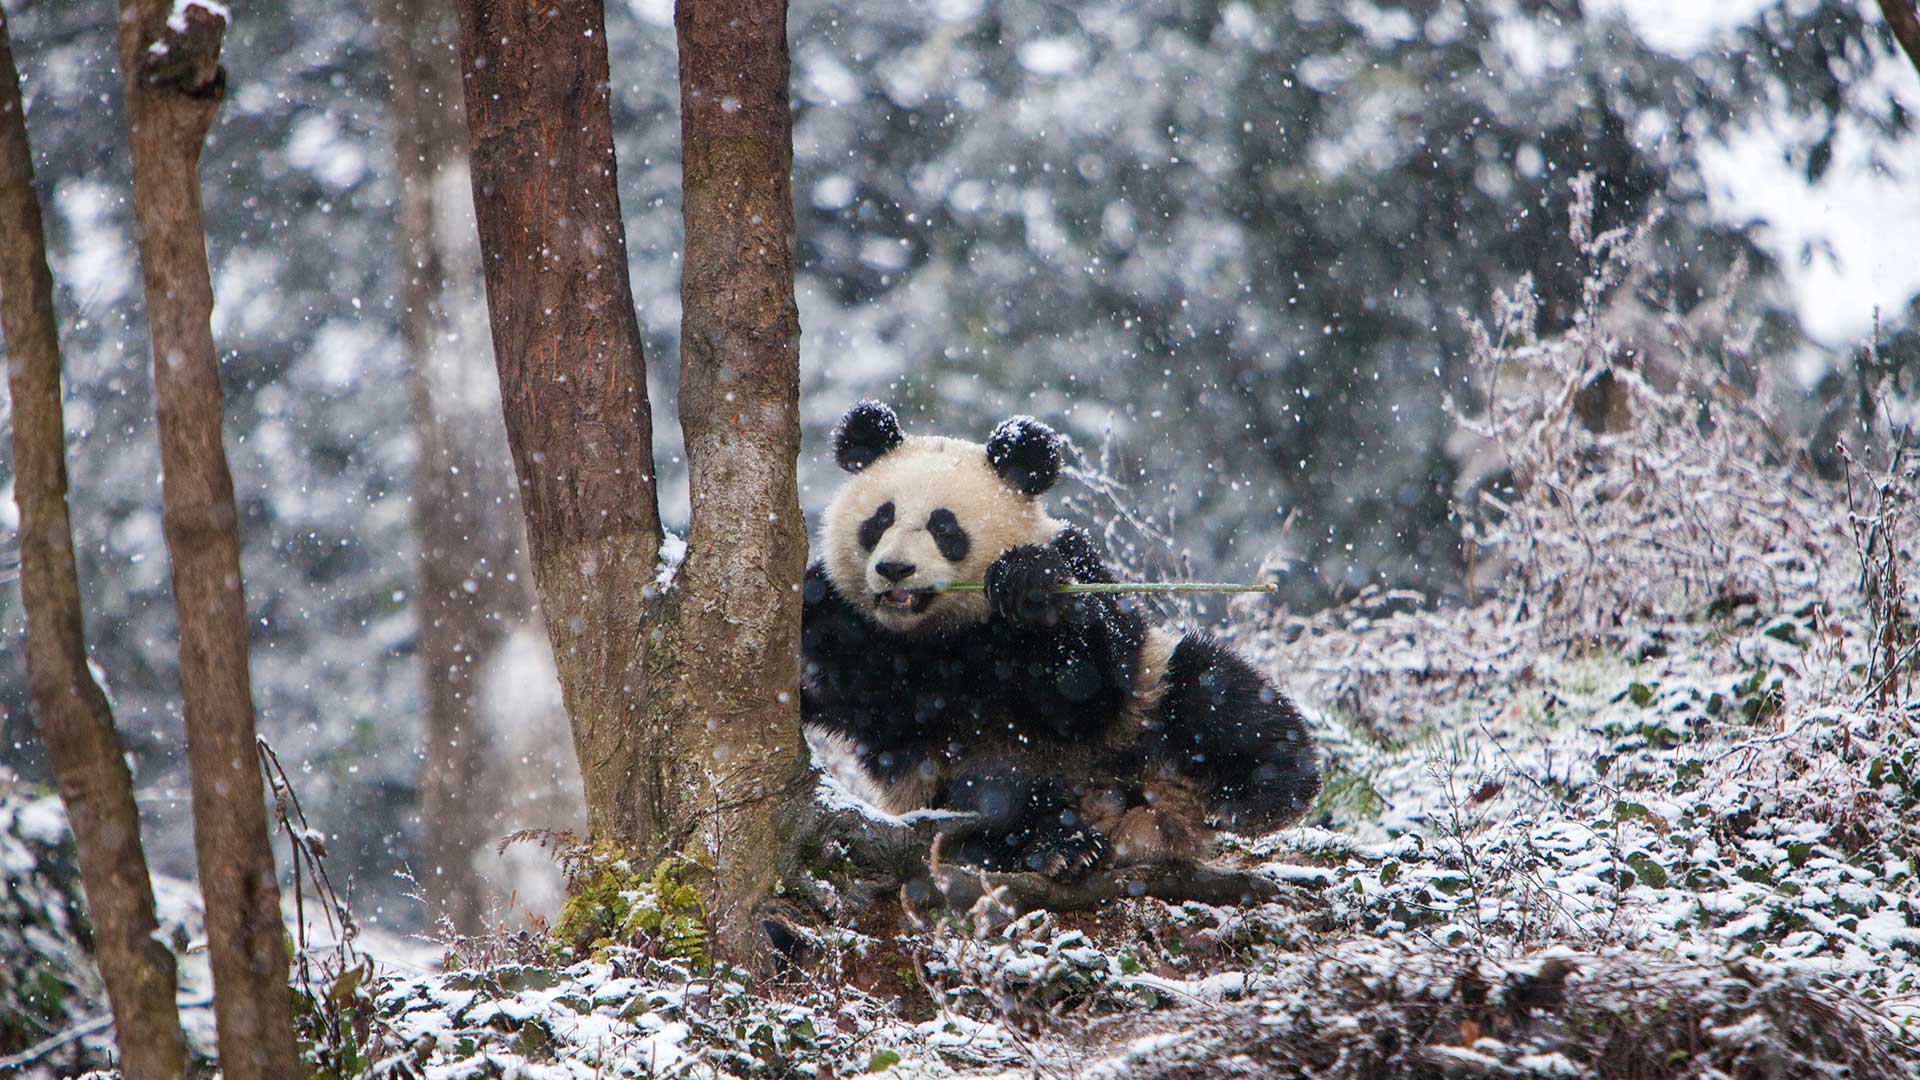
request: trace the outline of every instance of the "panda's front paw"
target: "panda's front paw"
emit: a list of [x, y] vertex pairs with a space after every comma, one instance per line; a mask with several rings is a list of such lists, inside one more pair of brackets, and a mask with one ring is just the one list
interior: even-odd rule
[[1072, 596], [1058, 592], [1058, 587], [1073, 582], [1072, 571], [1063, 557], [1049, 547], [1029, 545], [1010, 549], [988, 568], [984, 581], [986, 597], [992, 610], [1005, 619], [1051, 626], [1058, 624]]

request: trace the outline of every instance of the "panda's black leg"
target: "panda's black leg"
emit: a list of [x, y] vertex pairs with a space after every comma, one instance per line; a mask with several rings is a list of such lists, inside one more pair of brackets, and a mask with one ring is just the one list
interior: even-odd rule
[[1057, 780], [1010, 770], [967, 770], [944, 781], [936, 804], [942, 808], [973, 814], [973, 821], [951, 834], [944, 851], [956, 861], [1007, 872], [1035, 871], [1060, 880], [1076, 880], [1104, 860], [1107, 852], [1106, 839], [1080, 819], [1073, 808], [1070, 792]]
[[1167, 668], [1166, 691], [1161, 703], [1163, 751], [1180, 772], [1201, 782], [1206, 789], [1208, 812], [1235, 830], [1258, 834], [1298, 820], [1310, 807], [1321, 783], [1317, 755], [1304, 720], [1292, 702], [1245, 659], [1208, 634], [1188, 634], [1176, 648]]

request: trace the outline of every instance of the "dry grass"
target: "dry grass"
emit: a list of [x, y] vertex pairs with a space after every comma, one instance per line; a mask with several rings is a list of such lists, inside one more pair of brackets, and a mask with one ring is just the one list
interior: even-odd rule
[[1138, 1054], [1125, 1075], [1143, 1080], [1252, 1076], [1353, 1080], [1437, 1080], [1448, 1077], [1596, 1076], [1626, 1080], [1737, 1077], [1850, 1077], [1856, 1080], [1891, 1080], [1912, 1075], [1917, 1060], [1890, 1040], [1883, 1021], [1869, 1010], [1802, 980], [1753, 972], [1736, 961], [1720, 965], [1664, 963], [1636, 955], [1557, 954], [1527, 964], [1501, 964], [1384, 948], [1370, 958], [1344, 954], [1303, 966], [1283, 978], [1292, 984], [1284, 996], [1223, 1010], [1167, 1048]]

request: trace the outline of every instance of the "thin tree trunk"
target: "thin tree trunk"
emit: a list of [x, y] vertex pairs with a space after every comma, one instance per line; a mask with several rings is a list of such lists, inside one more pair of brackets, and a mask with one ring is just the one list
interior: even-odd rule
[[121, 0], [118, 45], [130, 131], [135, 213], [150, 336], [163, 477], [164, 525], [179, 624], [180, 670], [190, 766], [196, 854], [206, 913], [221, 1067], [228, 1080], [288, 1079], [296, 1074], [286, 949], [256, 750], [236, 505], [221, 433], [222, 395], [210, 322], [212, 300], [197, 172], [203, 142], [225, 86], [219, 60], [225, 14], [191, 0]]
[[493, 837], [503, 804], [482, 789], [484, 724], [475, 699], [481, 675], [514, 630], [532, 616], [532, 598], [523, 549], [524, 535], [502, 421], [497, 379], [483, 322], [462, 318], [480, 302], [480, 262], [465, 213], [471, 206], [456, 23], [445, 0], [367, 0], [379, 33], [389, 88], [390, 115], [400, 189], [399, 226], [403, 262], [402, 323], [412, 362], [409, 378], [419, 449], [412, 510], [420, 549], [414, 578], [420, 661], [426, 698], [419, 792], [429, 901], [461, 933], [478, 931], [488, 889], [474, 862]]
[[175, 1002], [177, 966], [158, 929], [130, 775], [107, 699], [87, 666], [81, 602], [68, 510], [60, 359], [51, 279], [16, 69], [4, 12], [0, 12], [0, 236], [0, 320], [7, 348], [15, 467], [15, 496], [20, 512], [21, 587], [28, 624], [26, 657], [31, 701], [74, 835], [98, 961], [113, 1014], [122, 1073], [130, 1080], [173, 1080], [185, 1072], [185, 1047]]
[[654, 588], [660, 543], [644, 364], [629, 286], [617, 193], [601, 0], [461, 0], [462, 40], [475, 199], [507, 428], [522, 491], [534, 569], [585, 780], [591, 834], [643, 857], [687, 851], [715, 869], [712, 915], [722, 955], [745, 962], [759, 958], [765, 938], [751, 911], [772, 886], [782, 853], [782, 814], [807, 792], [797, 698], [797, 649], [804, 536], [793, 480], [798, 442], [784, 6], [774, 3], [681, 6], [683, 80], [700, 113], [689, 118], [687, 326], [682, 413], [695, 489], [689, 558], [670, 589]]
[[801, 595], [808, 546], [797, 494], [796, 464], [800, 446], [798, 316], [794, 293], [794, 222], [791, 187], [792, 147], [786, 0], [678, 0], [675, 19], [680, 58], [684, 235], [679, 415], [685, 433], [692, 502], [687, 562], [681, 572], [681, 645], [703, 665], [696, 681], [705, 688], [688, 750], [702, 750], [703, 782], [723, 794], [725, 809], [703, 823], [706, 845], [721, 872], [715, 917], [723, 939], [741, 953], [761, 930], [748, 916], [779, 874], [783, 828], [794, 823], [795, 802], [810, 794], [798, 702]]

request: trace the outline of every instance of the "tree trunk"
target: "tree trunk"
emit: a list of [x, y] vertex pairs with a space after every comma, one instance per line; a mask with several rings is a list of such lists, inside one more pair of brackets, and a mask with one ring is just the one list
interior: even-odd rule
[[742, 962], [758, 958], [765, 936], [750, 914], [778, 874], [782, 814], [808, 791], [798, 719], [797, 650], [804, 540], [794, 477], [798, 440], [784, 11], [781, 3], [721, 4], [680, 11], [684, 93], [699, 104], [687, 127], [687, 328], [682, 411], [695, 490], [689, 556], [670, 589], [655, 586], [660, 540], [643, 353], [631, 299], [616, 184], [601, 0], [462, 0], [460, 8], [475, 201], [507, 429], [522, 492], [534, 569], [585, 782], [591, 834], [645, 859], [682, 851], [715, 870], [711, 915], [722, 955]]
[[201, 149], [225, 83], [219, 60], [225, 13], [192, 0], [121, 0], [118, 46], [130, 132], [135, 214], [150, 337], [163, 478], [164, 525], [179, 624], [180, 669], [190, 768], [196, 853], [206, 913], [221, 1067], [228, 1080], [291, 1078], [295, 1073], [286, 949], [256, 750], [236, 505], [221, 433], [222, 395], [210, 322], [212, 302], [197, 171]]
[[791, 191], [792, 147], [786, 0], [678, 0], [675, 19], [680, 58], [685, 253], [682, 284], [680, 412], [690, 472], [691, 514], [687, 561], [680, 573], [680, 646], [703, 664], [695, 682], [704, 688], [688, 749], [703, 749], [704, 781], [725, 794], [729, 810], [704, 826], [704, 840], [722, 875], [715, 916], [723, 934], [760, 933], [746, 916], [777, 880], [783, 825], [792, 825], [796, 802], [810, 796], [798, 704], [801, 595], [808, 546], [797, 497], [799, 324], [794, 292], [794, 222]]
[[646, 632], [659, 600], [642, 592], [654, 577], [661, 543], [642, 345], [629, 290], [624, 236], [615, 187], [604, 24], [599, 0], [459, 0], [472, 182], [502, 406], [528, 530], [529, 551], [586, 788], [591, 833], [610, 839], [630, 834], [626, 822], [653, 820], [650, 800], [622, 797], [668, 766], [663, 755], [642, 760], [645, 659], [652, 647]]
[[1920, 73], [1920, 12], [1916, 11], [1914, 0], [1878, 0], [1879, 5], [1888, 22], [1892, 34], [1916, 70]]
[[440, 0], [367, 0], [379, 33], [387, 77], [400, 198], [398, 221], [403, 262], [402, 325], [412, 362], [409, 381], [419, 448], [412, 506], [419, 551], [414, 580], [425, 703], [420, 788], [427, 894], [435, 914], [463, 933], [478, 932], [488, 889], [474, 862], [497, 834], [504, 803], [482, 785], [485, 732], [476, 697], [482, 675], [514, 630], [532, 616], [532, 598], [523, 549], [524, 534], [501, 417], [498, 384], [480, 311], [480, 261], [464, 211], [471, 206], [455, 24], [451, 7]]
[[21, 587], [28, 625], [26, 657], [31, 701], [75, 839], [97, 956], [112, 1011], [122, 1073], [130, 1080], [173, 1080], [185, 1072], [185, 1048], [177, 1010], [175, 961], [158, 930], [130, 774], [107, 699], [87, 666], [80, 593], [68, 511], [59, 345], [50, 274], [19, 85], [4, 12], [0, 12], [0, 233], [9, 238], [0, 247], [0, 323], [7, 347], [15, 468], [15, 496], [20, 512]]

